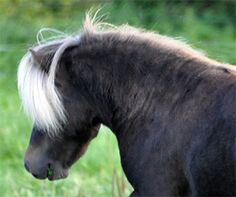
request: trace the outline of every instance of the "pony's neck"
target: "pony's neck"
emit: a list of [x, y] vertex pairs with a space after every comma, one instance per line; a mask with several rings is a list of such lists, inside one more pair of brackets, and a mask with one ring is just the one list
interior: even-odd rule
[[[193, 57], [186, 58], [184, 55], [177, 54], [169, 49], [161, 48], [146, 41], [138, 41], [123, 39], [116, 40], [111, 36], [105, 39], [101, 37], [89, 38], [89, 42], [85, 40], [81, 39], [81, 48], [77, 52], [78, 61], [80, 65], [77, 67], [79, 75], [78, 78], [83, 78], [90, 93], [94, 100], [95, 106], [103, 123], [112, 129], [115, 133], [125, 132], [128, 130], [134, 130], [141, 127], [151, 121], [149, 114], [156, 110], [157, 102], [168, 102], [170, 106], [181, 92], [180, 88], [176, 93], [176, 84], [180, 76], [183, 83], [189, 80], [189, 74], [182, 72], [181, 76], [178, 75], [184, 65], [186, 68], [191, 62], [191, 67], [188, 69], [193, 69], [194, 59]], [[195, 67], [201, 68], [199, 64]], [[85, 72], [85, 76], [80, 74]], [[189, 70], [185, 68], [186, 72]]]

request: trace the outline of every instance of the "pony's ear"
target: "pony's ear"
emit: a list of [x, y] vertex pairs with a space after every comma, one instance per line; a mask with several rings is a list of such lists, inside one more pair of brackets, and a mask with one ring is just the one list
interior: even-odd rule
[[37, 52], [30, 48], [29, 51], [31, 54], [34, 60], [35, 62], [36, 60], [36, 63], [40, 65], [41, 64], [43, 59], [43, 55], [39, 52]]

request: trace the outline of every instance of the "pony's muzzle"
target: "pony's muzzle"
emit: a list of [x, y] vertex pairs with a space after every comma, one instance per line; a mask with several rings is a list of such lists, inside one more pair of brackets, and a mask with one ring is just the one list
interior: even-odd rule
[[26, 170], [34, 176], [35, 178], [40, 179], [44, 179], [49, 178], [47, 179], [51, 181], [65, 178], [68, 176], [68, 170], [63, 168], [59, 165], [55, 163], [54, 166], [52, 163], [48, 163], [43, 165], [39, 163], [35, 164], [30, 163], [28, 160], [25, 160], [24, 165]]
[[34, 164], [33, 166], [29, 161], [25, 160], [24, 165], [26, 170], [32, 174], [35, 178], [40, 179], [46, 179], [48, 176], [48, 166], [46, 165], [41, 166], [40, 164], [36, 165]]

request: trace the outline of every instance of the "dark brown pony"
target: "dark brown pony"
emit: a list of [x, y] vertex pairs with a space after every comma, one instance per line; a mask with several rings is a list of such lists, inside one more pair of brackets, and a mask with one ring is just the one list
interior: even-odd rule
[[34, 126], [28, 149], [25, 156], [25, 168], [37, 178], [53, 180], [64, 178], [68, 175], [68, 168], [80, 158], [93, 138], [97, 135], [101, 123], [112, 129], [118, 141], [123, 169], [134, 190], [131, 196], [235, 196], [235, 143], [236, 121], [236, 73], [234, 67], [211, 60], [182, 42], [168, 37], [127, 26], [115, 27], [102, 31], [99, 24], [94, 24], [87, 16], [83, 31], [77, 36], [70, 36], [33, 47], [22, 60], [19, 67], [18, 78], [19, 88], [24, 107], [33, 120]]

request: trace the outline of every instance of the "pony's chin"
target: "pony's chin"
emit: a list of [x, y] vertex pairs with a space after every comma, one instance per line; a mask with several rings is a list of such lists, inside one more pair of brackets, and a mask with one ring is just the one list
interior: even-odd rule
[[63, 169], [59, 171], [54, 173], [46, 178], [50, 181], [53, 181], [67, 178], [69, 173], [68, 174], [68, 170], [67, 169]]

